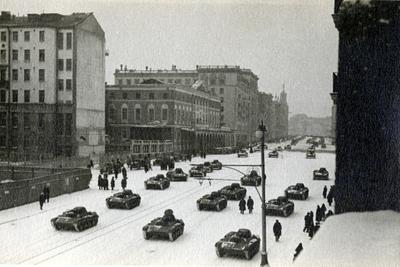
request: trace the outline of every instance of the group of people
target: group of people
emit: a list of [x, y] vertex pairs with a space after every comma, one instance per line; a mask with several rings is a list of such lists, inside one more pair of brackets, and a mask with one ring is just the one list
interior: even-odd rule
[[175, 161], [173, 157], [174, 156], [169, 156], [171, 157], [164, 157], [160, 159], [160, 169], [163, 170], [173, 170], [175, 167]]
[[327, 199], [327, 201], [330, 207], [332, 205], [334, 198], [335, 189], [335, 185], [331, 185], [330, 190], [329, 188], [329, 192], [326, 191], [328, 191], [326, 186], [324, 186], [323, 191], [323, 195], [324, 199]]
[[251, 214], [254, 206], [254, 202], [252, 198], [251, 197], [250, 195], [247, 201], [243, 198], [239, 201], [239, 209], [241, 214], [244, 214], [244, 212], [246, 209], [246, 204], [249, 211], [249, 214]]
[[[106, 172], [98, 175], [98, 185], [99, 189], [108, 190], [109, 190], [109, 188], [108, 173]], [[121, 183], [121, 188], [124, 189], [126, 188], [127, 184], [127, 171], [125, 167], [123, 166], [122, 165], [121, 171], [123, 178], [122, 176]], [[117, 170], [114, 171], [115, 176], [116, 177], [112, 176], [110, 183], [111, 190], [114, 190], [115, 186], [115, 183], [118, 178], [118, 175], [119, 171]]]
[[50, 187], [49, 185], [45, 185], [45, 187], [44, 187], [42, 192], [40, 193], [39, 198], [40, 209], [42, 210], [43, 209], [43, 205], [46, 201], [47, 203], [49, 202], [50, 194]]

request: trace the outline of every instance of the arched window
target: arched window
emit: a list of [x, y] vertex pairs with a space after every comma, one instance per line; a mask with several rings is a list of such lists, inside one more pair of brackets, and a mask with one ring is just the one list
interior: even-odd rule
[[168, 119], [168, 106], [167, 104], [163, 104], [161, 108], [161, 116], [162, 114], [161, 119], [163, 121], [167, 121]]
[[109, 108], [109, 120], [111, 121], [115, 121], [115, 115], [116, 109], [114, 105], [110, 105]]
[[125, 122], [126, 123], [128, 119], [128, 108], [126, 104], [123, 104], [121, 108], [121, 114], [122, 122]]
[[136, 104], [134, 107], [135, 116], [134, 119], [135, 117], [135, 122], [140, 122], [141, 120], [141, 106], [140, 104]]
[[155, 121], [155, 111], [153, 103], [152, 105], [151, 103], [148, 107], [148, 121], [150, 122]]

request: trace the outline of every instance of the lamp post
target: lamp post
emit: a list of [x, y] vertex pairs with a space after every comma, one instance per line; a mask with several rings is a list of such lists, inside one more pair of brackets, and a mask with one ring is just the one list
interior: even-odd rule
[[265, 169], [265, 163], [264, 146], [265, 138], [266, 128], [262, 120], [260, 124], [258, 130], [256, 132], [256, 137], [260, 139], [261, 139], [261, 157], [262, 179], [262, 188], [261, 199], [262, 203], [261, 207], [262, 211], [262, 241], [261, 262], [261, 266], [268, 266], [268, 260], [266, 248], [266, 219], [265, 210], [266, 206], [265, 201], [265, 184], [266, 180]]

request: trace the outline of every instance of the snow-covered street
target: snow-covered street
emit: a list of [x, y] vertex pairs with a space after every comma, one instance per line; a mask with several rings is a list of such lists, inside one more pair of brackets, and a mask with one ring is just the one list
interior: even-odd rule
[[[130, 210], [107, 209], [104, 199], [116, 192], [97, 189], [98, 170], [94, 170], [90, 189], [50, 199], [50, 203], [45, 203], [44, 210], [40, 211], [38, 202], [0, 212], [0, 233], [3, 245], [0, 251], [0, 264], [53, 264], [83, 265], [88, 264], [107, 265], [111, 264], [152, 265], [179, 265], [258, 266], [260, 262], [260, 252], [250, 262], [244, 259], [224, 257], [220, 258], [216, 256], [214, 244], [228, 232], [248, 227], [253, 233], [261, 236], [261, 217], [260, 200], [255, 189], [247, 186], [246, 200], [249, 195], [255, 200], [255, 209], [252, 214], [240, 214], [237, 201], [229, 201], [227, 208], [220, 212], [198, 211], [196, 207], [196, 199], [233, 182], [212, 180], [211, 185], [206, 181], [200, 185], [198, 180], [191, 178], [186, 182], [171, 182], [171, 187], [163, 191], [153, 190], [145, 190], [143, 180], [160, 173], [167, 173], [156, 166], [147, 174], [142, 170], [128, 171], [128, 188], [139, 194], [142, 199], [140, 206]], [[300, 241], [306, 250], [311, 241], [302, 230], [304, 226], [304, 215], [323, 203], [330, 208], [322, 196], [322, 187], [334, 184], [335, 153], [317, 153], [317, 159], [305, 159], [305, 153], [299, 152], [282, 151], [277, 159], [266, 158], [267, 187], [266, 192], [267, 200], [283, 195], [287, 186], [300, 182], [304, 183], [310, 190], [310, 197], [305, 201], [295, 201], [295, 211], [289, 218], [267, 217], [267, 247], [269, 262], [274, 266], [286, 266], [292, 263], [294, 250]], [[184, 219], [185, 225], [185, 233], [175, 241], [143, 240], [142, 227], [156, 217], [160, 217], [167, 208], [173, 209], [176, 218]], [[88, 211], [96, 211], [99, 215], [99, 225], [82, 232], [57, 231], [51, 226], [50, 219], [75, 206], [85, 206]], [[226, 155], [208, 155], [206, 161], [217, 159], [224, 164], [260, 164], [260, 152], [249, 154], [248, 158], [237, 158], [236, 154]], [[239, 181], [241, 174], [232, 170], [224, 169], [209, 174], [212, 178], [235, 179]], [[324, 167], [330, 172], [330, 181], [313, 181], [312, 170]], [[281, 241], [275, 242], [271, 227], [277, 218], [283, 226]], [[188, 172], [190, 167], [189, 162], [179, 162], [175, 165]], [[197, 157], [190, 163], [201, 163], [205, 160]], [[117, 190], [120, 190], [121, 175], [116, 182]], [[249, 167], [238, 167], [241, 171], [248, 172]]]

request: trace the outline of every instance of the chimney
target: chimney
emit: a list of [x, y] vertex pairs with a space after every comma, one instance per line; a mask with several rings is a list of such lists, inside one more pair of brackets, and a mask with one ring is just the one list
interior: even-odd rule
[[122, 72], [123, 68], [123, 64], [120, 64], [120, 69]]
[[172, 69], [171, 67], [172, 71], [177, 71], [176, 65], [172, 65]]
[[146, 65], [145, 70], [148, 71], [148, 66], [147, 67]]

